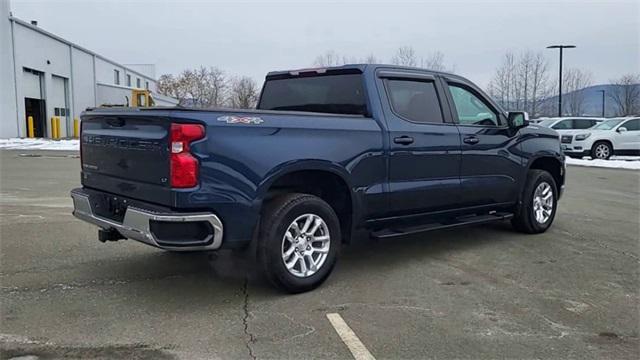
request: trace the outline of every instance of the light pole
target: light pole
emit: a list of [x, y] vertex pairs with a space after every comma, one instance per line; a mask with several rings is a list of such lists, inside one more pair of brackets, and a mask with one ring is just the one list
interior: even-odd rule
[[558, 116], [561, 117], [562, 115], [562, 78], [563, 56], [563, 49], [568, 48], [574, 48], [577, 46], [573, 45], [550, 45], [552, 46], [547, 46], [547, 49], [559, 49], [560, 58], [559, 63], [559, 81], [558, 104]]
[[598, 90], [596, 91], [601, 92], [602, 96], [602, 116], [604, 119], [605, 115], [605, 90]]

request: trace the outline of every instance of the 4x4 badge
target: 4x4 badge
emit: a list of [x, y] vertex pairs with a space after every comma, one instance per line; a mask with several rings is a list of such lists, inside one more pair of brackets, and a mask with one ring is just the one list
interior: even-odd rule
[[264, 120], [259, 117], [252, 117], [232, 116], [221, 116], [216, 119], [219, 121], [223, 121], [229, 124], [252, 124], [256, 125], [260, 124], [264, 122]]

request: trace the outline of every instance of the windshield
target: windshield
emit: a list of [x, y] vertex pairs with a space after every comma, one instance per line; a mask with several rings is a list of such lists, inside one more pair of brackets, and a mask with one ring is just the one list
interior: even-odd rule
[[266, 81], [258, 109], [267, 110], [281, 110], [304, 111], [341, 114], [366, 115], [367, 111], [366, 101], [363, 84], [362, 74], [346, 74], [342, 74], [272, 79]]
[[593, 127], [592, 129], [597, 130], [611, 130], [621, 122], [624, 120], [622, 119], [611, 119], [613, 120], [608, 120], [601, 123]]
[[536, 125], [544, 126], [545, 127], [549, 127], [553, 125], [557, 120], [551, 119], [546, 119], [548, 120], [543, 120], [537, 123]]

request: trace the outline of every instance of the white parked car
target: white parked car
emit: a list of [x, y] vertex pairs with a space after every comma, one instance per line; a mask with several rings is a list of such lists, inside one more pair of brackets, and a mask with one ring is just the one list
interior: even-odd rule
[[605, 120], [604, 118], [590, 117], [559, 117], [555, 118], [547, 118], [539, 119], [539, 121], [535, 121], [536, 126], [537, 125], [551, 128], [561, 133], [566, 130], [583, 129], [587, 129], [592, 127]]
[[565, 154], [571, 157], [577, 157], [590, 156], [595, 159], [607, 159], [613, 155], [640, 155], [640, 117], [630, 117], [626, 118], [615, 118], [601, 122], [592, 128], [584, 130], [574, 130], [562, 131], [560, 135], [561, 145]]

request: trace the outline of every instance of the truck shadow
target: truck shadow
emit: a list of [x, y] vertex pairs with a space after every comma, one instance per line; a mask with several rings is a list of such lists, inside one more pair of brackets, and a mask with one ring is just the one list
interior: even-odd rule
[[[379, 241], [368, 239], [343, 246], [341, 256], [332, 276], [329, 281], [337, 274], [348, 273], [356, 277], [368, 275], [380, 271], [379, 266], [383, 264], [386, 269], [405, 266], [406, 262], [438, 260], [443, 254], [450, 255], [470, 249], [491, 246], [497, 242], [510, 242], [521, 241], [524, 235], [514, 232], [508, 223], [494, 223], [479, 226], [430, 232], [422, 234]], [[156, 281], [187, 278], [210, 289], [204, 292], [214, 289], [239, 292], [249, 286], [251, 290], [268, 297], [284, 295], [269, 284], [254, 256], [247, 252], [224, 251], [205, 253], [195, 252], [191, 253], [149, 252], [118, 261], [117, 270], [113, 275], [128, 282], [149, 280]], [[188, 290], [191, 296], [198, 296], [198, 288]]]
[[[479, 248], [492, 245], [498, 242], [512, 242], [521, 241], [524, 235], [514, 231], [508, 222], [453, 229], [434, 231], [422, 234], [383, 240], [365, 239], [343, 246], [338, 264], [332, 274], [346, 272], [360, 276], [364, 276], [380, 270], [375, 269], [383, 263], [386, 268], [393, 267], [402, 267], [409, 261], [424, 261], [435, 260], [443, 254], [453, 254], [473, 248]], [[239, 282], [246, 276], [253, 290], [258, 290], [265, 295], [278, 296], [283, 294], [271, 287], [254, 257], [246, 253], [241, 254], [229, 252], [221, 252], [207, 257], [211, 275], [224, 282], [234, 281]], [[196, 258], [196, 254], [172, 254], [171, 256], [185, 256]]]

